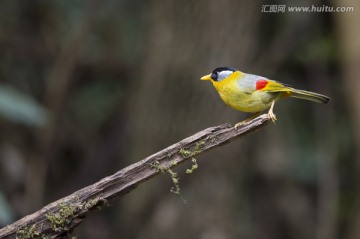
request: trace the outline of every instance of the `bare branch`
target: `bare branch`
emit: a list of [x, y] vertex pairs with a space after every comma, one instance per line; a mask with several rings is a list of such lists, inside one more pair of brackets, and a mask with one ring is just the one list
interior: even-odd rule
[[89, 211], [108, 205], [109, 202], [131, 191], [139, 185], [154, 176], [158, 174], [165, 169], [169, 169], [193, 157], [211, 149], [229, 142], [235, 139], [250, 133], [264, 126], [270, 122], [268, 115], [264, 114], [241, 126], [237, 130], [229, 124], [226, 124], [208, 128], [199, 132], [152, 155], [119, 171], [114, 174], [103, 179], [92, 185], [88, 186], [69, 195], [46, 206], [40, 210], [17, 221], [0, 230], [0, 238], [57, 238], [66, 237], [70, 231], [82, 222]]

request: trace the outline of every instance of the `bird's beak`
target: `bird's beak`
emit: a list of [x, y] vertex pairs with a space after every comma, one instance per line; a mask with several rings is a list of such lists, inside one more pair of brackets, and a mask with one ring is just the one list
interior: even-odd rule
[[201, 80], [211, 80], [211, 74], [207, 75], [206, 75], [202, 77], [201, 76]]

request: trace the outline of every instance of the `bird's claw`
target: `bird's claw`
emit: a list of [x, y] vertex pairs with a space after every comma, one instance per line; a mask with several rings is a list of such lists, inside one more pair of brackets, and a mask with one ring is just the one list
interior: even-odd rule
[[269, 112], [268, 115], [270, 119], [271, 119], [273, 123], [275, 123], [277, 119], [275, 114], [273, 112]]
[[273, 108], [274, 108], [275, 101], [272, 101], [270, 109], [268, 113], [269, 118], [271, 119], [274, 124], [277, 119], [276, 116], [273, 112]]
[[236, 131], [240, 126], [241, 126], [247, 123], [255, 118], [261, 114], [261, 112], [258, 112], [256, 113], [250, 117], [236, 124], [235, 125], [234, 127]]
[[234, 127], [236, 131], [240, 126], [241, 126], [245, 124], [247, 122], [241, 121], [243, 122], [240, 122], [236, 124], [235, 125]]

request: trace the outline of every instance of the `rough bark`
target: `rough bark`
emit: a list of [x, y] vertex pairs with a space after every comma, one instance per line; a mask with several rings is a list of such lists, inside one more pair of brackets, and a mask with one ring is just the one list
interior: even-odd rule
[[219, 146], [250, 133], [264, 126], [270, 122], [269, 116], [265, 114], [258, 117], [236, 129], [229, 124], [225, 124], [205, 129], [146, 158], [123, 169], [110, 176], [106, 177], [94, 184], [86, 187], [75, 192], [46, 206], [40, 210], [17, 221], [0, 230], [0, 238], [60, 238], [67, 237], [70, 231], [80, 224], [91, 210], [97, 209], [103, 206], [108, 206], [111, 201], [131, 191], [139, 185], [162, 172], [166, 172], [169, 169], [181, 163], [217, 146]]

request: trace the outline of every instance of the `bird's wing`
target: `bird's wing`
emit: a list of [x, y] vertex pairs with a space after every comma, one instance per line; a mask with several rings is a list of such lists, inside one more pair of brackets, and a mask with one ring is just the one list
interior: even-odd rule
[[273, 80], [268, 79], [268, 78], [256, 75], [250, 74], [245, 74], [243, 78], [238, 81], [238, 85], [241, 90], [246, 93], [252, 93], [255, 91], [276, 92], [292, 92], [293, 88], [292, 87]]
[[257, 90], [256, 87], [256, 82], [260, 79], [264, 79], [266, 78], [262, 77], [256, 75], [248, 74], [244, 74], [244, 75], [237, 83], [240, 90], [246, 93], [252, 93]]
[[293, 90], [293, 88], [291, 86], [283, 84], [279, 82], [267, 79], [261, 79], [256, 82], [256, 89], [259, 90], [269, 92], [292, 92]]

